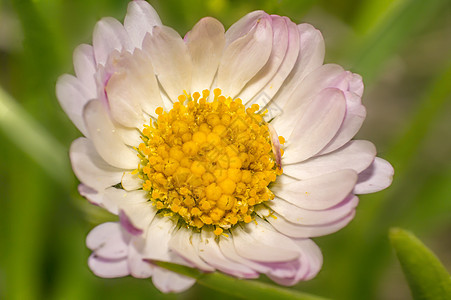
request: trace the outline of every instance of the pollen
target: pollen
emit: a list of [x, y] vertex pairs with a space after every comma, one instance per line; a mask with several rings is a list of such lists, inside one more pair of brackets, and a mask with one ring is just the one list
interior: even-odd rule
[[[218, 236], [235, 225], [241, 223], [248, 223], [255, 219], [254, 213], [256, 206], [275, 198], [268, 186], [283, 172], [277, 166], [271, 144], [271, 133], [263, 117], [265, 113], [258, 113], [260, 107], [255, 104], [247, 108], [242, 103], [240, 98], [234, 99], [222, 95], [222, 91], [217, 88], [211, 92], [207, 90], [191, 94], [185, 93], [180, 95], [170, 111], [165, 111], [161, 106], [156, 109], [157, 119], [144, 125], [141, 136], [142, 142], [136, 149], [141, 160], [139, 167], [134, 171], [143, 181], [143, 190], [147, 191], [150, 202], [165, 215], [177, 216], [189, 227], [197, 229], [207, 226]], [[281, 144], [285, 143], [283, 137], [278, 137]]]

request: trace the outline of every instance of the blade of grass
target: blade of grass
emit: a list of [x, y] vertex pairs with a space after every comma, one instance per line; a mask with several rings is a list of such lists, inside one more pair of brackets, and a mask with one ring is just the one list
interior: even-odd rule
[[431, 250], [426, 247], [422, 242], [411, 233], [398, 228], [392, 228], [389, 233], [391, 243], [395, 250], [400, 263], [411, 290], [414, 299], [430, 300], [451, 299], [451, 276]]
[[68, 159], [67, 150], [56, 140], [38, 123], [10, 96], [0, 87], [0, 128], [9, 139], [15, 144], [25, 153], [35, 161], [57, 182], [68, 188], [72, 185], [72, 176], [70, 170]]
[[155, 264], [161, 267], [180, 274], [196, 279], [198, 283], [209, 288], [225, 293], [229, 295], [245, 299], [276, 299], [281, 300], [285, 299], [312, 300], [325, 300], [325, 298], [299, 292], [295, 290], [286, 288], [281, 288], [277, 286], [268, 284], [254, 280], [247, 280], [231, 277], [218, 272], [210, 273], [204, 273], [196, 269], [171, 263], [159, 261], [151, 261]]

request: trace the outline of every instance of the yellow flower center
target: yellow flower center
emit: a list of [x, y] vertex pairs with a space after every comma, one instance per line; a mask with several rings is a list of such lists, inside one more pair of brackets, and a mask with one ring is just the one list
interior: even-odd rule
[[283, 171], [277, 166], [268, 124], [263, 119], [263, 114], [257, 113], [259, 107], [255, 104], [248, 108], [244, 106], [239, 98], [233, 100], [222, 96], [220, 89], [214, 89], [214, 101], [207, 101], [210, 95], [208, 90], [190, 95], [181, 95], [170, 111], [166, 113], [160, 106], [156, 111], [158, 119], [149, 125], [145, 125], [141, 137], [143, 141], [138, 148], [141, 164], [136, 171], [143, 180], [143, 189], [149, 192], [149, 198], [156, 207], [170, 215], [178, 215], [191, 227], [200, 228], [206, 225], [215, 226], [215, 235], [220, 235], [223, 231], [240, 222], [252, 222], [254, 206], [273, 199], [274, 195], [267, 186]]

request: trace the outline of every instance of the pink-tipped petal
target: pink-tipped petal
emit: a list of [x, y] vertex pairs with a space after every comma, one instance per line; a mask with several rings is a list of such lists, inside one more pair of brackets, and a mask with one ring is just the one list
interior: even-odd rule
[[336, 88], [342, 90], [346, 89], [348, 87], [348, 83], [346, 82], [347, 74], [341, 66], [333, 64], [327, 64], [319, 67], [310, 73], [302, 80], [296, 83], [296, 84], [289, 93], [288, 91], [292, 84], [287, 83], [281, 91], [283, 94], [276, 94], [270, 106], [277, 106], [279, 114], [272, 115], [271, 117], [275, 117], [273, 124], [278, 130], [288, 136], [292, 129], [294, 124], [302, 117], [306, 110], [306, 107], [317, 97], [319, 93], [328, 88]]
[[84, 136], [89, 136], [85, 123], [82, 116], [83, 114], [83, 109], [87, 102], [95, 97], [95, 94], [89, 91], [83, 83], [77, 78], [71, 75], [65, 74], [58, 78], [56, 86], [56, 94], [59, 102], [64, 111], [69, 117], [74, 124], [80, 131]]
[[214, 233], [210, 230], [201, 230], [201, 237], [199, 247], [199, 256], [210, 265], [223, 272], [230, 275], [241, 278], [258, 278], [258, 273], [254, 271], [250, 268], [246, 266], [229, 259], [223, 255], [216, 241], [216, 237]]
[[216, 85], [222, 90], [224, 95], [235, 97], [249, 80], [258, 73], [261, 68], [265, 65], [270, 55], [272, 47], [272, 36], [271, 19], [268, 17], [259, 20], [247, 34], [237, 39], [227, 46], [224, 52], [219, 66]]
[[[273, 98], [279, 90], [285, 91], [287, 86], [285, 81], [294, 67], [299, 54], [300, 43], [299, 42], [299, 36], [296, 24], [292, 22], [284, 16], [283, 19], [287, 26], [287, 37], [288, 47], [281, 63], [275, 74], [257, 94], [253, 96], [248, 105], [253, 104], [258, 104], [261, 109], [268, 109], [268, 113], [266, 117], [270, 119], [281, 113], [281, 108], [275, 104], [271, 104]], [[278, 46], [275, 46], [273, 41], [273, 48]]]
[[143, 233], [147, 230], [157, 211], [155, 207], [148, 201], [147, 191], [141, 190], [137, 190], [128, 192], [123, 190], [120, 190], [113, 194], [111, 194], [112, 200], [117, 203], [119, 210], [119, 215], [121, 219], [121, 223], [129, 230], [130, 234], [139, 235]]
[[317, 237], [327, 235], [336, 232], [344, 227], [354, 218], [355, 214], [355, 209], [348, 215], [340, 220], [336, 222], [324, 225], [311, 225], [313, 226], [295, 224], [287, 220], [282, 216], [274, 212], [271, 216], [266, 217], [266, 220], [277, 230], [283, 234], [290, 237], [295, 238], [304, 238]]
[[130, 51], [132, 47], [128, 34], [125, 30], [123, 26], [119, 21], [115, 19], [110, 17], [106, 17], [98, 21], [94, 29], [93, 38], [93, 46], [96, 63], [104, 66], [108, 59], [110, 54], [115, 50], [119, 51], [126, 50]]
[[220, 249], [224, 256], [231, 260], [244, 265], [260, 273], [264, 273], [268, 272], [269, 268], [258, 262], [244, 258], [243, 256], [239, 255], [235, 248], [232, 236], [221, 236], [219, 239], [219, 245]]
[[[320, 31], [309, 24], [302, 24], [297, 25], [296, 32], [299, 42], [297, 59], [290, 73], [286, 79], [283, 88], [278, 91], [270, 105], [275, 105], [280, 108], [275, 113], [282, 113], [282, 110], [288, 101], [293, 98], [297, 99], [300, 97], [293, 95], [294, 92], [306, 76], [321, 66], [323, 62], [325, 50], [324, 41]], [[274, 113], [271, 117], [275, 117]]]
[[129, 217], [123, 210], [119, 210], [119, 217], [121, 226], [131, 235], [134, 236], [138, 236], [142, 234], [143, 232], [143, 230], [135, 226]]
[[113, 278], [122, 277], [126, 276], [130, 274], [127, 259], [111, 260], [98, 257], [93, 253], [88, 260], [88, 265], [94, 274], [100, 277], [107, 278]]
[[319, 225], [326, 224], [340, 220], [351, 212], [357, 206], [359, 201], [356, 196], [350, 195], [344, 199], [341, 203], [331, 208], [324, 210], [306, 210], [281, 199], [277, 198], [269, 202], [267, 206], [272, 210], [285, 217], [284, 218], [293, 223], [303, 225]]
[[83, 83], [90, 94], [94, 97], [96, 93], [96, 85], [94, 76], [96, 72], [96, 64], [95, 60], [93, 46], [85, 44], [81, 44], [75, 49], [73, 54], [74, 68], [75, 73], [77, 77]]
[[100, 225], [91, 230], [86, 239], [86, 244], [88, 248], [94, 251], [95, 255], [104, 259], [116, 260], [126, 258], [128, 254], [128, 245], [129, 239], [127, 235], [122, 231], [121, 227], [118, 223], [108, 222]]
[[104, 197], [103, 191], [101, 192], [97, 191], [94, 189], [84, 184], [79, 184], [77, 188], [77, 189], [81, 196], [86, 198], [91, 204], [98, 206], [102, 206], [103, 200], [103, 195]]
[[129, 36], [131, 41], [136, 48], [141, 48], [144, 38], [147, 33], [151, 33], [153, 26], [161, 26], [162, 24], [160, 19], [157, 13], [153, 7], [149, 3], [145, 1], [131, 1], [128, 5], [127, 13], [124, 20], [124, 26]]
[[[323, 147], [327, 145], [337, 132], [342, 123], [346, 109], [346, 102], [342, 91], [334, 88], [328, 88], [321, 92], [308, 106], [304, 114], [295, 126], [292, 132], [288, 137], [283, 159], [283, 163], [287, 163], [300, 162], [311, 157], [320, 151]], [[278, 133], [284, 135], [284, 133], [279, 131], [279, 128], [275, 127]]]
[[245, 86], [238, 96], [243, 100], [245, 104], [251, 100], [275, 75], [283, 61], [287, 52], [289, 42], [288, 29], [287, 24], [283, 18], [278, 16], [271, 16], [272, 22], [273, 39], [272, 40], [272, 50], [267, 62], [251, 80]]
[[354, 189], [354, 194], [364, 194], [377, 192], [382, 190], [386, 188], [391, 185], [393, 178], [394, 170], [390, 163], [383, 159], [378, 157], [376, 157], [372, 165], [365, 170], [361, 173], [359, 175], [357, 183]]
[[226, 46], [229, 46], [233, 42], [238, 39], [246, 35], [258, 21], [260, 19], [270, 17], [264, 11], [258, 10], [260, 11], [254, 11], [249, 13], [233, 24], [230, 27], [225, 34], [226, 42]]
[[130, 275], [136, 278], [148, 278], [155, 274], [156, 267], [143, 259], [141, 246], [144, 242], [144, 240], [138, 237], [132, 237], [129, 246], [129, 250], [128, 262], [130, 273]]
[[[275, 195], [301, 208], [312, 210], [321, 210], [330, 208], [341, 202], [353, 189], [357, 180], [357, 174], [354, 170], [345, 169], [304, 180], [296, 181], [286, 184], [278, 184], [278, 180], [276, 183], [271, 189]], [[286, 177], [285, 175], [281, 175], [280, 177]]]
[[[347, 143], [350, 139], [354, 137], [361, 127], [366, 116], [366, 111], [365, 107], [361, 104], [361, 97], [355, 91], [351, 90], [352, 91], [343, 91], [346, 99], [346, 113], [342, 124], [336, 135], [329, 143], [326, 147], [321, 150], [320, 154], [328, 153], [337, 149]], [[348, 72], [349, 84], [355, 74]], [[362, 91], [363, 89], [363, 83], [362, 85]]]
[[376, 148], [371, 142], [363, 140], [354, 140], [349, 142], [344, 146], [333, 152], [319, 156], [316, 156], [300, 163], [290, 164], [284, 164], [283, 169], [283, 173], [289, 176], [302, 180], [345, 169], [351, 169], [359, 173], [368, 168], [373, 161], [376, 155]]

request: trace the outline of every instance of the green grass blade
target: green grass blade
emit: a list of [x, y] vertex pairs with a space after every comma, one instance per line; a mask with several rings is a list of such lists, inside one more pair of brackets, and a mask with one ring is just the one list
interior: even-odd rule
[[21, 107], [17, 103], [17, 102], [2, 89], [0, 87], [0, 128], [8, 138], [35, 161], [56, 181], [67, 187], [71, 186], [72, 179], [68, 159], [67, 150], [56, 140], [37, 122]]
[[220, 292], [233, 296], [245, 299], [275, 299], [282, 300], [286, 299], [311, 300], [326, 300], [324, 298], [299, 292], [295, 290], [286, 288], [281, 288], [277, 286], [268, 284], [254, 280], [247, 280], [231, 277], [218, 272], [210, 273], [204, 273], [196, 269], [171, 263], [159, 261], [153, 261], [156, 265], [177, 273], [196, 279], [199, 284]]
[[398, 228], [391, 228], [389, 235], [391, 243], [395, 250], [402, 267], [403, 271], [408, 282], [414, 299], [434, 300], [447, 299], [451, 299], [451, 278], [447, 271], [433, 252], [426, 247], [422, 242], [411, 233]]

